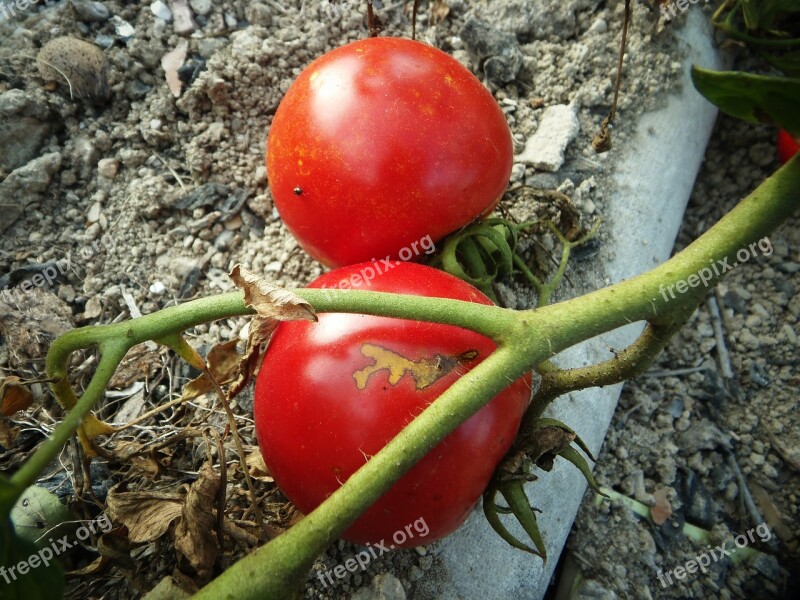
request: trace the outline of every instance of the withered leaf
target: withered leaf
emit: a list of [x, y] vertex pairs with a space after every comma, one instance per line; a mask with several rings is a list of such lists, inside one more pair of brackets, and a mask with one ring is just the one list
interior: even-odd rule
[[651, 518], [656, 525], [661, 525], [667, 521], [672, 515], [672, 509], [667, 496], [667, 488], [661, 488], [654, 491], [652, 495], [655, 503], [653, 507], [651, 507]]
[[19, 377], [13, 376], [9, 376], [4, 378], [0, 378], [0, 398], [2, 401], [0, 412], [3, 416], [10, 416], [29, 407], [33, 404], [34, 399], [33, 395], [30, 391], [22, 382]]
[[[232, 382], [239, 374], [240, 362], [243, 358], [236, 352], [237, 340], [227, 342], [215, 345], [209, 352], [206, 361], [211, 373], [220, 385]], [[185, 385], [182, 394], [182, 400], [189, 400], [211, 391], [213, 387], [212, 383], [204, 373]]]
[[197, 573], [200, 578], [210, 577], [214, 563], [219, 552], [219, 548], [215, 531], [216, 520], [215, 515], [215, 501], [220, 482], [220, 477], [209, 463], [205, 463], [199, 473], [199, 479], [191, 485], [181, 514], [182, 518], [175, 530], [175, 548], [179, 559], [184, 558]]
[[182, 494], [175, 492], [141, 491], [131, 492], [116, 492], [116, 486], [108, 492], [106, 511], [113, 521], [118, 522], [126, 526], [129, 532], [128, 537], [132, 543], [147, 542], [155, 540], [165, 534], [173, 521], [181, 516], [183, 509], [184, 499]]
[[[234, 283], [244, 291], [245, 304], [255, 309], [257, 315], [252, 319], [245, 351], [239, 362], [237, 378], [230, 385], [227, 396], [229, 400], [237, 396], [257, 371], [263, 357], [263, 350], [275, 329], [278, 321], [301, 320], [317, 321], [316, 313], [308, 302], [293, 292], [280, 288], [257, 276], [237, 263], [231, 271], [230, 276]], [[189, 393], [195, 393], [190, 388]]]
[[125, 389], [137, 382], [153, 378], [161, 367], [161, 357], [159, 353], [149, 350], [143, 342], [134, 346], [130, 349], [109, 382], [110, 389]]
[[246, 305], [253, 307], [258, 315], [263, 318], [281, 320], [304, 320], [317, 321], [316, 313], [308, 302], [293, 292], [278, 287], [257, 276], [237, 263], [231, 271], [230, 276], [236, 286], [244, 291]]
[[[7, 449], [13, 448], [19, 433], [19, 428], [14, 426], [4, 417], [0, 417], [0, 445]], [[6, 464], [6, 468], [10, 465]]]
[[265, 463], [262, 454], [257, 446], [253, 451], [248, 453], [246, 460], [249, 473], [252, 478], [267, 482], [272, 482], [274, 481]]

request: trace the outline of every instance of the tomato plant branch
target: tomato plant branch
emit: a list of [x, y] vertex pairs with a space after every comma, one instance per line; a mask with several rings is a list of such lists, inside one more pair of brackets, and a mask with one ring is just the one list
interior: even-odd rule
[[[103, 393], [107, 385], [128, 349], [124, 342], [110, 341], [101, 347], [101, 357], [95, 373], [81, 398], [66, 415], [63, 420], [37, 449], [35, 453], [18, 469], [10, 479], [10, 483], [15, 489], [12, 506], [26, 488], [34, 484], [41, 473], [53, 459], [55, 459], [72, 434], [77, 430], [83, 419], [89, 412], [96, 401]], [[3, 505], [2, 509], [11, 509]]]
[[[495, 352], [456, 382], [348, 480], [327, 500], [298, 524], [284, 534], [241, 560], [198, 593], [197, 598], [230, 597], [280, 599], [288, 596], [298, 588], [317, 555], [428, 451], [524, 371], [577, 342], [636, 320], [650, 319], [655, 325], [671, 330], [684, 320], [705, 292], [698, 291], [674, 302], [670, 310], [666, 301], [656, 297], [660, 283], [687, 278], [709, 261], [732, 256], [740, 248], [763, 237], [794, 212], [800, 202], [800, 158], [796, 158], [766, 182], [702, 237], [662, 266], [646, 274], [580, 298], [534, 310], [515, 313], [516, 327]], [[353, 304], [367, 297], [366, 293], [344, 292], [339, 297], [352, 297]], [[640, 353], [647, 356], [645, 349], [656, 343], [644, 341]], [[304, 293], [317, 290], [302, 290], [300, 294], [315, 305], [314, 299]], [[386, 317], [393, 308], [384, 305]]]
[[612, 358], [593, 365], [568, 369], [557, 368], [549, 361], [538, 366], [537, 370], [542, 376], [541, 384], [524, 418], [521, 429], [532, 426], [542, 415], [547, 405], [556, 398], [569, 392], [594, 387], [602, 387], [619, 383], [639, 375], [645, 371], [671, 338], [685, 324], [693, 310], [687, 312], [685, 319], [677, 320], [669, 325], [655, 325], [648, 323], [643, 331], [635, 341]]

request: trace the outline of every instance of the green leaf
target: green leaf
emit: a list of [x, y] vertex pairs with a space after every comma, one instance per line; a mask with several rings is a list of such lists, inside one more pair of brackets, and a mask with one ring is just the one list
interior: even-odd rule
[[50, 547], [39, 549], [32, 543], [17, 536], [10, 521], [4, 517], [0, 523], [0, 596], [5, 600], [58, 600], [63, 598], [64, 588], [63, 574], [60, 566], [55, 560], [55, 554]]
[[750, 30], [757, 30], [759, 27], [759, 9], [757, 0], [742, 0], [742, 5], [743, 15], [746, 27]]
[[76, 528], [74, 523], [75, 519], [71, 512], [59, 501], [58, 497], [42, 487], [31, 486], [24, 491], [10, 513], [10, 518], [18, 537], [27, 541], [40, 548], [48, 546], [50, 538], [55, 539], [71, 534]]
[[763, 76], [737, 72], [717, 72], [692, 66], [692, 77], [695, 86], [701, 94], [727, 114], [754, 123], [762, 122], [775, 125], [795, 135], [800, 135], [800, 79]]
[[793, 77], [800, 77], [800, 50], [796, 51], [780, 54], [761, 52], [765, 60], [788, 76]]

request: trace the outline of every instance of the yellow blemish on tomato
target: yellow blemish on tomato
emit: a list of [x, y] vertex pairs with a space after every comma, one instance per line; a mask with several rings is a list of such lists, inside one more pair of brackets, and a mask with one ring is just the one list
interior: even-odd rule
[[444, 80], [447, 85], [453, 85], [454, 81], [451, 75], [447, 74], [444, 76]]
[[318, 77], [319, 73], [319, 71], [315, 71], [310, 75], [309, 80], [309, 82], [311, 82]]
[[298, 166], [302, 166], [303, 165], [303, 161], [304, 160], [300, 159], [299, 158], [297, 162]]
[[376, 361], [372, 364], [352, 374], [358, 388], [364, 390], [372, 374], [386, 369], [389, 375], [388, 379], [389, 385], [397, 385], [406, 373], [410, 373], [415, 382], [416, 389], [421, 390], [431, 385], [464, 362], [472, 360], [478, 356], [478, 352], [474, 350], [467, 351], [458, 356], [438, 355], [413, 361], [389, 349], [369, 343], [361, 345], [361, 354]]

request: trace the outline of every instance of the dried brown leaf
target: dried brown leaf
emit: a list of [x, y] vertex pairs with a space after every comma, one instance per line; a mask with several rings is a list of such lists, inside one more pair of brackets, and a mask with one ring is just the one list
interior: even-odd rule
[[20, 411], [27, 409], [33, 404], [34, 400], [33, 394], [30, 391], [22, 382], [19, 377], [13, 376], [9, 376], [4, 378], [0, 378], [0, 396], [1, 402], [0, 414], [4, 416], [11, 416]]
[[656, 525], [661, 525], [667, 521], [672, 515], [672, 509], [667, 496], [667, 488], [661, 488], [653, 492], [652, 496], [655, 502], [651, 509], [651, 518]]
[[127, 388], [136, 382], [148, 380], [153, 378], [161, 367], [161, 359], [159, 353], [152, 351], [143, 343], [134, 346], [130, 349], [109, 382], [109, 388], [122, 390]]
[[[0, 417], [0, 445], [7, 449], [13, 448], [20, 430], [19, 427], [14, 426], [4, 417]], [[5, 463], [4, 467], [8, 467], [9, 465]]]
[[278, 287], [257, 276], [237, 263], [231, 271], [230, 276], [234, 283], [244, 291], [245, 304], [256, 309], [256, 315], [251, 321], [246, 350], [239, 364], [239, 375], [229, 388], [228, 399], [234, 398], [248, 383], [260, 366], [264, 349], [276, 327], [279, 320], [302, 320], [317, 321], [316, 313], [309, 303], [296, 294]]
[[316, 313], [308, 302], [293, 292], [280, 288], [257, 276], [237, 263], [231, 271], [230, 276], [236, 286], [244, 291], [246, 305], [253, 307], [258, 315], [263, 318], [287, 321], [294, 320], [302, 320], [317, 321]]
[[206, 359], [210, 371], [215, 378], [220, 383], [227, 383], [231, 381], [238, 375], [240, 356], [236, 350], [238, 340], [233, 340], [225, 343], [217, 344], [211, 348]]
[[256, 447], [254, 451], [248, 454], [246, 460], [247, 467], [251, 477], [269, 483], [274, 481], [259, 449]]
[[106, 511], [113, 521], [123, 524], [128, 528], [128, 537], [132, 543], [147, 542], [155, 540], [166, 533], [173, 521], [181, 516], [183, 510], [184, 498], [182, 494], [174, 492], [140, 491], [134, 492], [115, 492], [116, 486], [108, 492]]
[[182, 83], [178, 74], [178, 71], [185, 61], [187, 55], [188, 45], [188, 40], [181, 39], [176, 48], [163, 56], [161, 60], [161, 65], [165, 73], [167, 84], [174, 97], [179, 97], [181, 92]]
[[216, 520], [215, 502], [220, 483], [220, 476], [209, 463], [205, 463], [199, 473], [199, 479], [191, 485], [182, 512], [182, 518], [175, 530], [175, 546], [179, 561], [184, 558], [197, 573], [199, 577], [204, 579], [210, 576], [214, 563], [219, 552], [219, 548], [215, 532]]

